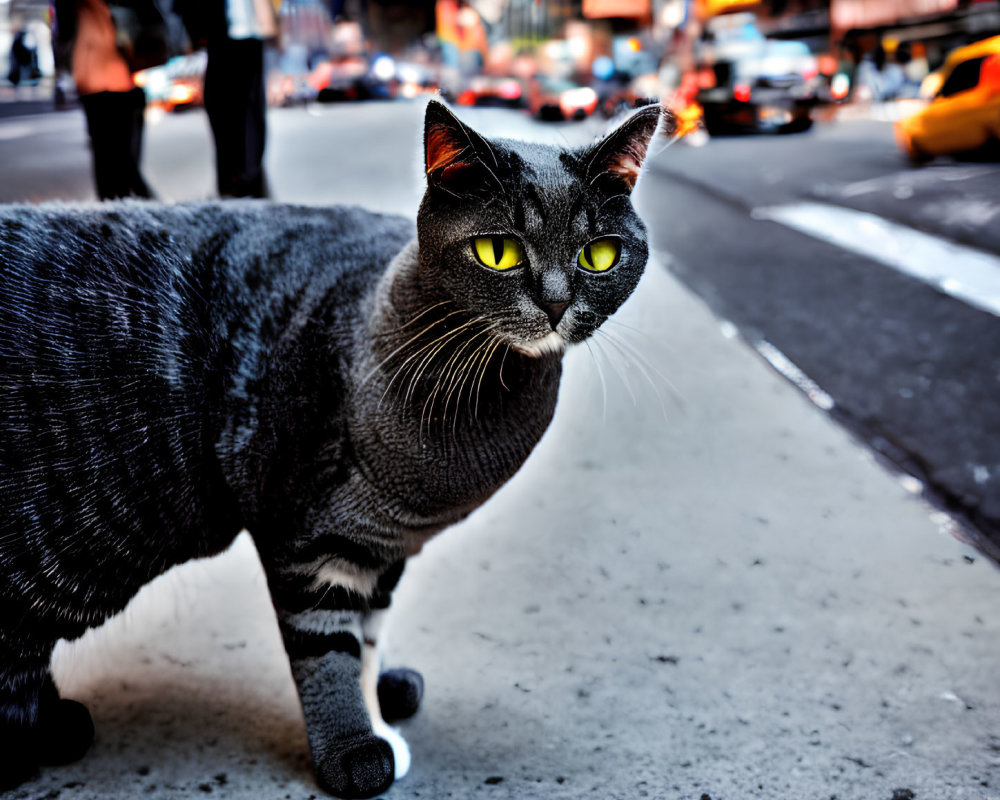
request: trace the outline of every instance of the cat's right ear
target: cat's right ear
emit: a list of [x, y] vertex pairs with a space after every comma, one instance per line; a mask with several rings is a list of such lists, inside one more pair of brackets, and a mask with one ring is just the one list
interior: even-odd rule
[[591, 156], [587, 170], [587, 177], [591, 182], [601, 179], [614, 187], [631, 193], [642, 170], [649, 146], [658, 130], [671, 131], [673, 115], [656, 102], [641, 108], [629, 117], [596, 146]]
[[431, 100], [426, 108], [424, 132], [425, 169], [429, 186], [460, 196], [475, 195], [502, 189], [493, 169], [497, 166], [496, 158], [489, 144], [474, 131], [466, 126], [442, 103]]

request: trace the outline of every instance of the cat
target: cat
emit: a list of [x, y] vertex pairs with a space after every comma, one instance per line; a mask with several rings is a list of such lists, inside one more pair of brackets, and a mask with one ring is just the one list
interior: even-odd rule
[[410, 766], [406, 742], [388, 723], [412, 715], [419, 706], [424, 681], [414, 669], [379, 670], [378, 629], [405, 563], [430, 537], [475, 510], [517, 471], [547, 428], [555, 410], [564, 349], [589, 337], [635, 289], [648, 259], [645, 230], [630, 195], [664, 113], [659, 105], [643, 107], [594, 145], [573, 149], [483, 137], [433, 100], [424, 118], [425, 193], [414, 221], [346, 207], [310, 208], [255, 201], [167, 206], [139, 202], [83, 207], [15, 206], [0, 211], [0, 786], [14, 786], [43, 764], [66, 763], [86, 753], [95, 729], [85, 706], [60, 696], [48, 672], [52, 648], [119, 613], [142, 586], [177, 563], [221, 552], [246, 528], [259, 552], [305, 718], [318, 784], [340, 797], [370, 797], [383, 791]]

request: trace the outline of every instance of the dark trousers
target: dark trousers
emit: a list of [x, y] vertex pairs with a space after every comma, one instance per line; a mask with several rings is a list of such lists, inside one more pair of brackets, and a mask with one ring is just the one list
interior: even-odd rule
[[90, 138], [96, 191], [101, 200], [134, 196], [147, 198], [152, 195], [140, 172], [140, 166], [146, 98], [141, 87], [125, 92], [99, 92], [79, 96], [85, 113]]
[[266, 137], [266, 103], [263, 62], [263, 42], [257, 39], [241, 39], [218, 38], [209, 41], [204, 91], [204, 100], [215, 142], [218, 190], [221, 197], [267, 197], [267, 188], [262, 164]]

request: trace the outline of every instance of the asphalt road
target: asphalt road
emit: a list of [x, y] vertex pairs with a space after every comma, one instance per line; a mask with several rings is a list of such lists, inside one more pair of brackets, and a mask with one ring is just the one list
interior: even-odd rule
[[[968, 535], [985, 551], [1000, 558], [1000, 380], [1000, 321], [995, 308], [991, 313], [878, 261], [895, 247], [904, 265], [919, 259], [928, 240], [902, 246], [890, 235], [878, 236], [878, 252], [847, 249], [778, 222], [769, 209], [816, 208], [818, 230], [830, 229], [829, 207], [844, 207], [876, 215], [848, 220], [842, 233], [849, 239], [884, 220], [900, 224], [903, 236], [919, 229], [943, 241], [964, 243], [1000, 279], [1000, 164], [945, 161], [920, 169], [909, 168], [896, 148], [889, 123], [858, 119], [827, 125], [801, 136], [718, 138], [702, 149], [674, 146], [656, 157], [651, 176], [658, 202], [649, 208], [656, 243], [668, 254], [671, 269], [706, 300], [720, 317], [733, 323], [752, 344], [776, 349], [821, 389], [832, 414], [879, 453], [920, 481], [931, 498], [968, 522]], [[958, 265], [947, 258], [947, 252], [929, 265], [939, 283], [956, 283]]]

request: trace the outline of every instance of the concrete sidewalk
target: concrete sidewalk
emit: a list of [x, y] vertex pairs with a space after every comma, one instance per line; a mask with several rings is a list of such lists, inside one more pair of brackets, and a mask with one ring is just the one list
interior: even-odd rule
[[[660, 253], [630, 303], [594, 342], [571, 353], [555, 423], [525, 467], [487, 506], [431, 544], [411, 563], [395, 598], [389, 657], [423, 671], [428, 685], [421, 713], [402, 727], [415, 759], [410, 774], [387, 793], [386, 798], [601, 798], [853, 800], [1000, 798], [999, 573], [948, 534], [949, 520], [928, 508], [741, 342], [727, 336], [704, 306], [669, 276]], [[302, 720], [257, 560], [245, 536], [223, 558], [183, 566], [148, 587], [121, 618], [57, 652], [55, 670], [62, 691], [89, 704], [99, 731], [93, 751], [80, 764], [48, 771], [11, 798], [308, 798], [321, 795], [311, 776]], [[386, 191], [412, 195], [409, 172]], [[640, 205], [657, 202], [640, 188]]]

